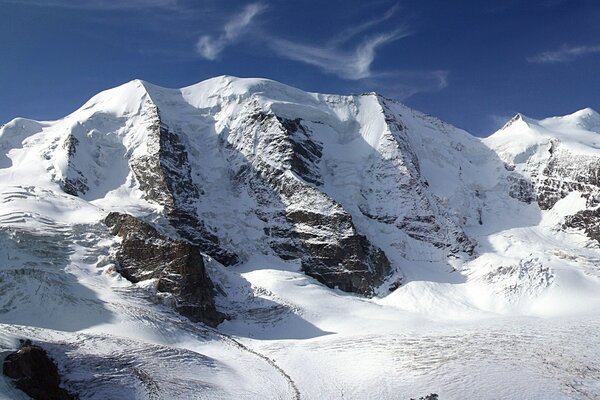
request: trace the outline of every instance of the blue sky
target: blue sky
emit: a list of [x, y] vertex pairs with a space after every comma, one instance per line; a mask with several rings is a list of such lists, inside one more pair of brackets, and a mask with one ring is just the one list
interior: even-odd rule
[[518, 111], [534, 118], [567, 114], [585, 107], [600, 108], [600, 2], [591, 0], [487, 1], [464, 0], [346, 1], [273, 0], [255, 1], [133, 0], [0, 0], [0, 124], [18, 116], [40, 119], [55, 119], [70, 113], [98, 91], [138, 78], [166, 87], [183, 87], [220, 74], [270, 78], [310, 91], [346, 94], [376, 91], [448, 121], [479, 136], [486, 136]]

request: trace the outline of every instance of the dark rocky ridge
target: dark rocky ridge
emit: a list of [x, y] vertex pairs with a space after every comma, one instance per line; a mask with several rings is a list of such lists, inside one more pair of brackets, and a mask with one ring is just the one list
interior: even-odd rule
[[596, 208], [597, 209], [588, 209], [580, 211], [574, 215], [566, 217], [562, 227], [564, 228], [582, 229], [590, 239], [594, 240], [600, 245], [600, 209]]
[[65, 389], [60, 387], [61, 379], [57, 367], [45, 350], [38, 346], [33, 344], [28, 340], [24, 340], [19, 350], [8, 355], [3, 362], [3, 374], [12, 379], [17, 388], [18, 388], [35, 400], [74, 400], [79, 397], [70, 393]]
[[[365, 236], [358, 232], [349, 213], [338, 203], [317, 188], [323, 182], [318, 165], [322, 153], [322, 144], [312, 140], [310, 130], [302, 124], [301, 119], [291, 120], [258, 110], [241, 124], [244, 130], [239, 136], [241, 141], [228, 144], [234, 158], [241, 153], [245, 158], [234, 173], [234, 180], [238, 186], [246, 186], [259, 205], [257, 216], [266, 223], [265, 233], [270, 247], [283, 259], [300, 259], [303, 272], [329, 287], [371, 296], [374, 288], [380, 285], [392, 269], [383, 251], [372, 245]], [[290, 207], [301, 202], [323, 204], [328, 212]], [[244, 149], [253, 148], [245, 142], [255, 142], [256, 154], [244, 154]], [[276, 157], [281, 162], [282, 168], [274, 167], [269, 157]], [[290, 170], [298, 179], [284, 172]]]
[[[205, 253], [210, 255], [224, 265], [232, 265], [239, 261], [236, 254], [220, 246], [218, 237], [197, 216], [195, 204], [202, 194], [202, 189], [197, 187], [192, 180], [190, 167], [186, 148], [177, 134], [173, 132], [161, 121], [158, 107], [147, 98], [140, 110], [147, 126], [148, 140], [147, 145], [150, 151], [146, 155], [130, 159], [129, 165], [146, 200], [163, 206], [166, 219], [176, 229], [180, 236], [198, 246]], [[64, 192], [76, 196], [85, 195], [89, 190], [88, 178], [79, 169], [75, 160], [80, 142], [75, 133], [86, 134], [88, 128], [80, 124], [75, 126], [62, 144], [67, 156], [67, 168], [64, 176], [57, 181]], [[97, 114], [96, 118], [104, 117]]]
[[191, 176], [191, 170], [186, 149], [177, 134], [173, 132], [161, 121], [158, 107], [150, 103], [148, 117], [150, 122], [149, 131], [149, 138], [153, 143], [153, 151], [149, 154], [132, 160], [130, 165], [147, 200], [164, 206], [166, 215], [169, 222], [183, 238], [198, 246], [202, 251], [208, 254], [224, 265], [233, 265], [239, 261], [237, 255], [219, 245], [219, 238], [209, 230], [203, 222], [198, 217], [196, 211], [196, 202], [202, 194], [202, 189], [197, 187], [194, 183]]
[[580, 191], [588, 200], [588, 206], [597, 204], [596, 196], [600, 193], [600, 160], [596, 157], [580, 155], [574, 155], [560, 147], [560, 142], [554, 139], [549, 150], [551, 155], [549, 160], [543, 171], [542, 176], [534, 178], [536, 184], [537, 194], [537, 201], [541, 209], [547, 210], [551, 208], [560, 200], [573, 191]]
[[62, 179], [59, 183], [63, 191], [74, 196], [78, 196], [80, 194], [85, 194], [89, 189], [87, 179], [82, 172], [75, 167], [72, 160], [75, 155], [79, 141], [71, 132], [64, 143], [64, 147], [67, 151], [68, 157], [68, 165], [67, 176]]
[[120, 236], [122, 241], [115, 256], [119, 264], [118, 272], [129, 281], [135, 283], [149, 279], [157, 279], [157, 284], [156, 288], [159, 293], [171, 295], [174, 302], [174, 307], [178, 312], [194, 321], [200, 321], [212, 326], [217, 326], [226, 317], [215, 309], [213, 284], [206, 271], [202, 255], [199, 247], [182, 240], [171, 239], [162, 235], [154, 228], [148, 224], [130, 215], [113, 212], [106, 217], [105, 222], [110, 229], [112, 234]]

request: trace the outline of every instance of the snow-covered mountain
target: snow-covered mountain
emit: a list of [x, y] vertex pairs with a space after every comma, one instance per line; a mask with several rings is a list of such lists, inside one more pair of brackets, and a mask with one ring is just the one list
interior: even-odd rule
[[[25, 336], [42, 345], [56, 361], [67, 388], [85, 398], [417, 398], [434, 391], [447, 398], [550, 398], [592, 398], [599, 395], [600, 351], [593, 328], [600, 303], [600, 177], [600, 115], [591, 109], [538, 121], [519, 114], [491, 137], [481, 140], [464, 131], [376, 94], [343, 96], [308, 93], [267, 79], [241, 79], [223, 75], [182, 89], [167, 89], [137, 80], [100, 93], [62, 120], [41, 122], [18, 118], [0, 127], [0, 345], [8, 354]], [[573, 339], [573, 345], [549, 371], [547, 354], [540, 347], [519, 348], [523, 335], [534, 335], [539, 346]], [[484, 358], [470, 357], [483, 345], [451, 339], [474, 334], [487, 341]], [[506, 368], [528, 357], [533, 360], [526, 372], [506, 373]], [[454, 354], [440, 360], [434, 350], [440, 346]], [[16, 393], [8, 381], [0, 383], [0, 393]], [[527, 328], [501, 328], [499, 320]], [[465, 374], [479, 377], [471, 382], [456, 378]], [[513, 338], [509, 342], [493, 339], [502, 333]], [[576, 325], [586, 336], [568, 332]], [[512, 382], [510, 389], [493, 382]], [[581, 348], [592, 353], [584, 360]]]

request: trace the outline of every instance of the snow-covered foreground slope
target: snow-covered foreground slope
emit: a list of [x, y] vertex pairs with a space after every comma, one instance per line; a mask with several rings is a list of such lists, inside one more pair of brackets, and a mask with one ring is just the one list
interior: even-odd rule
[[[129, 398], [281, 398], [410, 399], [437, 392], [441, 399], [482, 398], [591, 399], [600, 397], [600, 350], [598, 332], [600, 297], [598, 189], [600, 117], [589, 108], [568, 116], [536, 121], [519, 115], [497, 133], [482, 141], [441, 121], [374, 94], [338, 96], [307, 93], [269, 80], [219, 77], [182, 89], [165, 89], [137, 80], [99, 94], [71, 115], [56, 121], [13, 120], [0, 128], [0, 345], [3, 356], [16, 349], [19, 338], [31, 338], [56, 359], [64, 385], [84, 399]], [[109, 211], [132, 215], [137, 222], [118, 230], [104, 224]], [[193, 315], [210, 324], [216, 319], [214, 309], [227, 318], [215, 328], [185, 318], [192, 301], [202, 301]], [[1, 381], [0, 396], [20, 396], [6, 379]]]

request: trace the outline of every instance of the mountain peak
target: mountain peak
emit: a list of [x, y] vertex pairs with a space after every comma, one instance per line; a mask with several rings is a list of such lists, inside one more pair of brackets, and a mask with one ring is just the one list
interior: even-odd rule
[[591, 108], [588, 107], [564, 116], [558, 116], [544, 119], [539, 123], [545, 127], [553, 130], [566, 131], [584, 131], [600, 133], [600, 114]]
[[524, 124], [524, 125], [528, 126], [532, 124], [536, 124], [538, 122], [537, 121], [519, 112], [504, 124], [497, 132], [498, 133], [504, 131], [508, 128], [514, 125]]
[[575, 124], [580, 127], [586, 130], [596, 132], [600, 132], [600, 114], [591, 108], [588, 107], [577, 111], [563, 118], [568, 119], [572, 119]]
[[148, 87], [154, 88], [155, 86], [147, 82], [138, 79], [134, 79], [116, 87], [102, 91], [88, 100], [76, 113], [87, 111], [92, 113], [98, 111], [119, 115], [124, 115], [133, 114], [139, 112], [140, 107], [149, 96]]
[[600, 114], [592, 108], [591, 107], [587, 107], [570, 114], [571, 116], [586, 117], [592, 116], [595, 117], [600, 117]]

